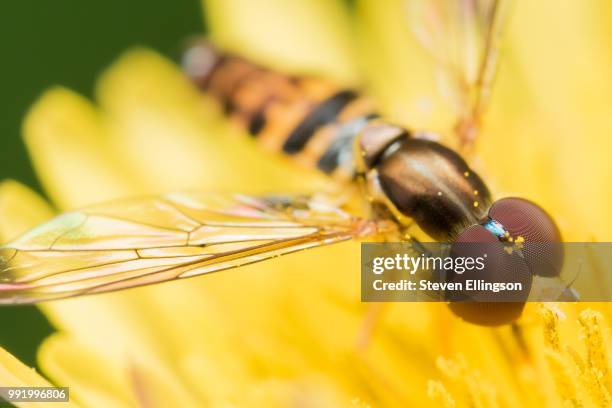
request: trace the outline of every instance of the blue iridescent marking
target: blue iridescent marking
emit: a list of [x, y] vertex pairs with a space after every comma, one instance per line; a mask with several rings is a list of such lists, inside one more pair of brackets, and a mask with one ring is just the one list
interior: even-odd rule
[[505, 237], [507, 232], [503, 226], [503, 225], [496, 221], [492, 219], [490, 219], [485, 223], [483, 224], [484, 228], [485, 228], [494, 235], [498, 237], [499, 238], [503, 238]]

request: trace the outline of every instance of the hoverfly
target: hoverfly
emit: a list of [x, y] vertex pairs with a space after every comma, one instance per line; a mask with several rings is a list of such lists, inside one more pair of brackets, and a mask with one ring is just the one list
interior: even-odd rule
[[[339, 181], [339, 185], [356, 187], [364, 211], [355, 211], [344, 198], [322, 194], [251, 196], [239, 194], [181, 193], [106, 203], [61, 215], [0, 248], [0, 304], [30, 303], [111, 291], [207, 274], [269, 259], [293, 252], [352, 239], [404, 240], [414, 224], [435, 240], [451, 242], [476, 242], [481, 239], [497, 241], [519, 236], [527, 242], [559, 242], [560, 234], [552, 218], [535, 203], [519, 198], [492, 199], [486, 184], [458, 153], [419, 132], [413, 132], [385, 121], [369, 100], [353, 90], [340, 88], [324, 80], [277, 73], [235, 55], [223, 53], [202, 40], [188, 49], [184, 59], [184, 72], [200, 90], [219, 100], [227, 116], [248, 131], [265, 148], [284, 152], [303, 165], [314, 167]], [[477, 70], [465, 70], [436, 50], [436, 28], [417, 24], [419, 37], [449, 77], [460, 112], [456, 130], [462, 144], [467, 145], [477, 131], [496, 65], [500, 26], [498, 1], [422, 2], [422, 20], [433, 22], [441, 4], [452, 4], [460, 10], [458, 21], [479, 31], [473, 34], [478, 45], [469, 65]], [[490, 310], [483, 319], [480, 304], [452, 304], [451, 309], [469, 321], [487, 324], [511, 321], [521, 313], [523, 303], [484, 305]]]

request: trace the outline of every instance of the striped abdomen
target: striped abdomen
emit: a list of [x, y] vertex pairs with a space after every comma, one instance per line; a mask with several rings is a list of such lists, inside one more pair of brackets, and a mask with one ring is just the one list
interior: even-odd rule
[[376, 115], [369, 100], [358, 95], [353, 91], [339, 88], [321, 79], [291, 76], [263, 68], [237, 56], [219, 53], [207, 43], [199, 43], [188, 50], [185, 56], [185, 70], [200, 89], [217, 98], [223, 106], [226, 114], [257, 139], [259, 143], [267, 149], [281, 151], [292, 156], [302, 164], [317, 168], [329, 174], [344, 178], [353, 177], [352, 140], [365, 124]]

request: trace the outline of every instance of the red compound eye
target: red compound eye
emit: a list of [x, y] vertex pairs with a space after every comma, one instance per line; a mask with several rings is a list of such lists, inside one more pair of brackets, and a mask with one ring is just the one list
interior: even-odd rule
[[494, 202], [489, 211], [489, 217], [501, 224], [515, 240], [520, 237], [524, 240], [522, 251], [532, 274], [548, 277], [559, 276], [563, 262], [563, 251], [560, 232], [551, 216], [535, 203], [519, 198], [505, 198]]
[[468, 322], [479, 325], [486, 326], [498, 326], [511, 323], [518, 319], [521, 315], [525, 304], [524, 302], [505, 302], [501, 303], [485, 302], [454, 302], [449, 304], [449, 308], [455, 315]]
[[[533, 278], [525, 261], [517, 252], [507, 251], [507, 244], [500, 242], [498, 238], [481, 225], [473, 225], [461, 233], [451, 247], [451, 255], [455, 260], [455, 266], [459, 258], [476, 260], [480, 259], [483, 267], [475, 267], [470, 270], [457, 270], [447, 273], [447, 281], [461, 283], [464, 290], [447, 292], [446, 297], [450, 302], [449, 307], [456, 315], [469, 322], [482, 325], [499, 325], [509, 323], [519, 317], [529, 294]], [[520, 289], [495, 292], [487, 288], [479, 289], [479, 285], [492, 284], [503, 284], [521, 284]]]
[[[447, 298], [450, 300], [461, 300], [465, 299], [475, 301], [511, 302], [513, 301], [524, 302], [528, 297], [533, 277], [524, 258], [517, 252], [512, 250], [508, 244], [502, 242], [481, 225], [473, 225], [460, 234], [452, 245], [450, 255], [454, 260], [455, 270], [448, 273], [447, 280], [462, 283], [462, 287], [466, 289], [471, 285], [472, 289], [459, 292], [453, 292], [457, 297], [451, 296]], [[477, 281], [482, 283], [501, 284], [520, 284], [521, 290], [502, 291], [494, 292], [483, 288], [487, 285], [482, 285], [483, 290], [473, 284]]]

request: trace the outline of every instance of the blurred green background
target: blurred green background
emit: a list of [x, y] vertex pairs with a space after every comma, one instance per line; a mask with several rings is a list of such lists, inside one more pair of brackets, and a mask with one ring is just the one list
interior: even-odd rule
[[[20, 136], [21, 121], [28, 108], [43, 90], [54, 84], [61, 84], [88, 96], [92, 95], [96, 76], [123, 51], [134, 45], [149, 46], [177, 61], [185, 37], [203, 32], [203, 18], [198, 0], [177, 0], [173, 1], [151, 0], [112, 0], [98, 1], [64, 0], [49, 1], [21, 0], [0, 2], [0, 179], [13, 178], [40, 190]], [[29, 365], [34, 366], [37, 346], [52, 330], [45, 318], [34, 306], [22, 307], [0, 308], [0, 345]]]

